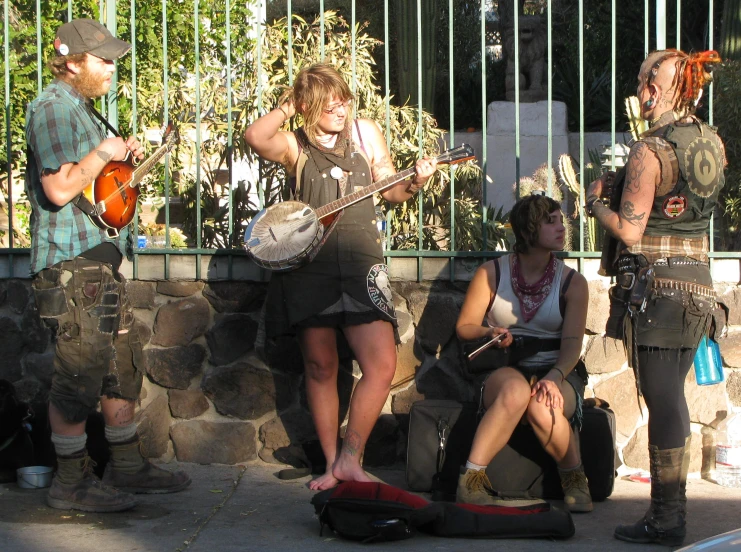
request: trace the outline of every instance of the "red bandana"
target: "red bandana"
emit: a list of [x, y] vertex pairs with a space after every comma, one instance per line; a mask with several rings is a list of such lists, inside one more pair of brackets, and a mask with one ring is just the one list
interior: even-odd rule
[[550, 293], [556, 271], [557, 258], [551, 254], [550, 260], [544, 274], [539, 281], [532, 284], [527, 284], [524, 279], [521, 273], [518, 255], [514, 254], [512, 264], [512, 284], [514, 292], [518, 299], [523, 317], [525, 322], [529, 322], [535, 315]]

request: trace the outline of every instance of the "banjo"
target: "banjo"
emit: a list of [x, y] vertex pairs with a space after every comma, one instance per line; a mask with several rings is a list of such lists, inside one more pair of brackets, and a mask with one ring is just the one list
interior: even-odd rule
[[[275, 271], [288, 271], [293, 270], [311, 261], [319, 251], [329, 233], [326, 229], [346, 207], [357, 203], [370, 196], [393, 186], [415, 174], [415, 168], [412, 167], [385, 178], [316, 209], [300, 201], [285, 201], [262, 210], [253, 219], [245, 231], [244, 246], [253, 261], [263, 268]], [[471, 146], [464, 144], [454, 149], [448, 150], [436, 158], [439, 164], [454, 164], [474, 159], [474, 152]]]

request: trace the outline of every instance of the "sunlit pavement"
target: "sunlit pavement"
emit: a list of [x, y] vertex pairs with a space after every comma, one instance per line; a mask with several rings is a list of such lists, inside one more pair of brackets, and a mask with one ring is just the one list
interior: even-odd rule
[[[590, 551], [666, 551], [667, 547], [634, 545], [615, 540], [612, 535], [615, 524], [635, 521], [642, 516], [648, 504], [649, 485], [618, 479], [612, 496], [606, 502], [596, 503], [593, 513], [574, 515], [576, 535], [564, 541], [530, 540], [447, 539], [418, 534], [406, 541], [363, 545], [340, 539], [325, 528], [323, 536], [319, 536], [319, 523], [309, 502], [313, 492], [306, 487], [309, 478], [287, 481], [277, 479], [278, 466], [256, 463], [243, 466], [205, 466], [182, 463], [193, 479], [192, 485], [181, 493], [162, 495], [139, 495], [140, 504], [128, 513], [96, 514], [52, 510], [44, 502], [46, 490], [24, 490], [13, 484], [0, 484], [0, 552], [88, 552], [168, 551], [177, 552], [284, 551], [385, 550], [424, 551], [489, 551], [494, 548], [508, 552], [549, 550]], [[688, 482], [688, 544], [741, 526], [741, 489], [727, 489], [707, 481], [692, 478]], [[373, 474], [390, 484], [404, 487], [404, 473], [400, 470], [370, 470]]]

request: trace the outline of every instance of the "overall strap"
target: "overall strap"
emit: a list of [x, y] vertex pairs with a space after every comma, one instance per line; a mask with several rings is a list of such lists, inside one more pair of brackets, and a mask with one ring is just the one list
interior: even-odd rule
[[362, 135], [360, 131], [358, 120], [359, 119], [354, 119], [354, 122], [357, 133], [359, 138], [360, 146], [361, 149], [365, 155], [369, 158], [368, 154], [364, 146]]

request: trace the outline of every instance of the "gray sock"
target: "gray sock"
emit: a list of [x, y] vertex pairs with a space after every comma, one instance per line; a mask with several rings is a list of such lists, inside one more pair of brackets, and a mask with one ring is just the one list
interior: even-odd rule
[[467, 461], [465, 465], [466, 469], [471, 469], [473, 470], [480, 471], [484, 470], [488, 467], [484, 465], [480, 465]]
[[566, 473], [578, 470], [582, 468], [582, 464], [580, 461], [578, 464], [570, 468], [564, 468], [558, 467], [559, 472], [562, 473]]
[[110, 444], [117, 444], [132, 441], [137, 431], [137, 423], [132, 423], [125, 426], [113, 426], [105, 425], [105, 437]]
[[87, 438], [86, 432], [78, 436], [70, 436], [62, 435], [52, 432], [51, 440], [54, 445], [57, 456], [71, 456], [85, 449]]

